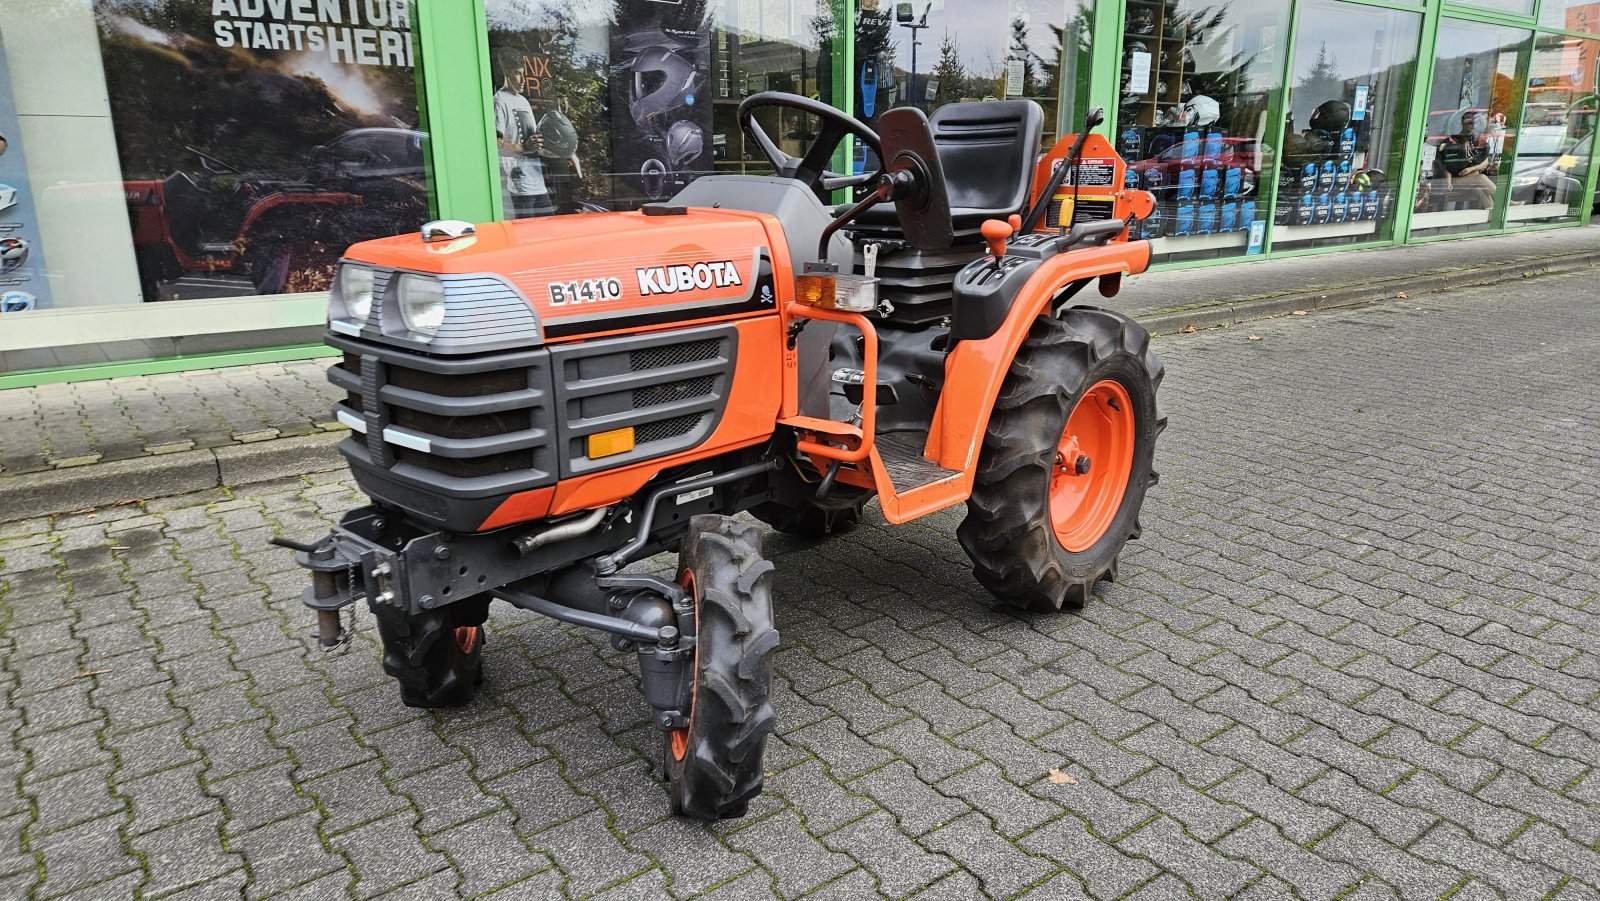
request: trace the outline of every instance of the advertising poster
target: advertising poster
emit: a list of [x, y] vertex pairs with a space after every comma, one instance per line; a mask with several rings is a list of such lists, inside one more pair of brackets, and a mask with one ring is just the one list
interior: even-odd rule
[[4, 48], [0, 45], [0, 315], [50, 308], [50, 301], [43, 255], [25, 159], [25, 151], [13, 100]]
[[326, 290], [335, 261], [350, 243], [414, 230], [427, 219], [426, 136], [419, 130], [409, 0], [96, 0], [96, 17], [144, 300], [157, 301]]
[[[516, 218], [599, 209], [591, 200], [608, 201], [610, 193], [611, 151], [608, 85], [609, 21], [602, 9], [565, 9], [513, 0], [485, 0], [494, 109], [506, 218]], [[577, 16], [585, 11], [594, 17], [585, 21]]]
[[654, 0], [619, 0], [612, 37], [612, 140], [617, 196], [649, 201], [671, 198], [689, 181], [712, 170], [711, 138], [712, 112], [709, 79], [711, 25], [704, 0], [671, 3]]

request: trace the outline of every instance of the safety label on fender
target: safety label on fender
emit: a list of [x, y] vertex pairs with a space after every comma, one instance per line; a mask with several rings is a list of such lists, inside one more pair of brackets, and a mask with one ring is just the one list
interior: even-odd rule
[[865, 380], [865, 372], [861, 370], [846, 368], [835, 369], [831, 380], [840, 384], [864, 384]]
[[[1076, 183], [1078, 187], [1107, 188], [1115, 187], [1115, 169], [1117, 160], [1108, 158], [1085, 158], [1069, 171], [1063, 184], [1070, 186]], [[1056, 166], [1060, 165], [1061, 161], [1057, 161]]]

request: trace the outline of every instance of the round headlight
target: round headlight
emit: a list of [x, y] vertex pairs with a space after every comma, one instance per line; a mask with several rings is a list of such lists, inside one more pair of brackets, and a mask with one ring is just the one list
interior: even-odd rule
[[343, 305], [345, 314], [357, 323], [364, 324], [370, 316], [373, 297], [373, 272], [369, 267], [347, 264], [340, 264], [335, 283], [335, 295]]
[[445, 316], [445, 298], [442, 282], [435, 278], [413, 274], [401, 275], [397, 290], [397, 296], [402, 320], [409, 329], [425, 339], [431, 339], [443, 323]]

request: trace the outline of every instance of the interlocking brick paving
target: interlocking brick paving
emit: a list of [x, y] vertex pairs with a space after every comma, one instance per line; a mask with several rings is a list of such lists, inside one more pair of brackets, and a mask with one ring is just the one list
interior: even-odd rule
[[375, 630], [364, 612], [349, 654], [307, 651], [302, 574], [267, 536], [314, 537], [359, 497], [339, 473], [0, 526], [1, 691], [0, 898], [870, 897], [971, 898], [1592, 898], [1600, 894], [1600, 660], [1595, 653], [1600, 567], [1600, 313], [1589, 278], [1572, 275], [1415, 301], [1160, 340], [1171, 424], [1158, 453], [1163, 476], [1120, 574], [1081, 615], [1019, 615], [996, 608], [973, 580], [953, 535], [960, 510], [895, 529], [876, 521], [833, 543], [808, 545], [772, 534], [782, 639], [775, 694], [782, 726], [768, 748], [769, 790], [744, 819], [707, 827], [668, 817], [633, 661], [596, 635], [507, 610], [490, 622], [485, 692], [469, 708], [431, 713], [404, 708], [377, 664]]

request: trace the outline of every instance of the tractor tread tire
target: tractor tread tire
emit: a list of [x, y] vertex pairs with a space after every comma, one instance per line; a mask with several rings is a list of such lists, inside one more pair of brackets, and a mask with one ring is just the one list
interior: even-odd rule
[[397, 681], [402, 701], [406, 706], [421, 708], [446, 708], [463, 706], [473, 701], [483, 680], [481, 651], [483, 644], [482, 627], [470, 652], [463, 652], [455, 639], [453, 618], [449, 608], [424, 612], [411, 616], [387, 605], [372, 605], [383, 647], [382, 665], [386, 673]]
[[[1144, 327], [1119, 314], [1090, 307], [1072, 307], [1059, 318], [1039, 317], [1018, 351], [996, 400], [984, 440], [966, 517], [957, 530], [958, 539], [972, 561], [976, 580], [999, 599], [1014, 607], [1036, 611], [1083, 608], [1098, 581], [1115, 581], [1119, 554], [1128, 540], [1140, 536], [1138, 517], [1146, 492], [1159, 478], [1152, 467], [1155, 439], [1167, 424], [1155, 396], [1165, 372]], [[1133, 469], [1120, 507], [1109, 528], [1093, 546], [1079, 553], [1068, 552], [1055, 537], [1049, 506], [1049, 483], [1057, 446], [1069, 415], [1088, 388], [1107, 378], [1116, 378], [1127, 390], [1136, 409]]]
[[699, 515], [692, 518], [680, 555], [680, 570], [692, 573], [700, 600], [697, 616], [696, 684], [686, 751], [681, 761], [672, 755], [670, 733], [663, 742], [664, 761], [674, 812], [705, 821], [743, 816], [750, 801], [762, 791], [764, 780], [762, 763], [767, 737], [773, 732], [776, 720], [770, 698], [774, 653], [778, 643], [771, 602], [772, 565], [763, 557], [761, 528], [723, 516]]

